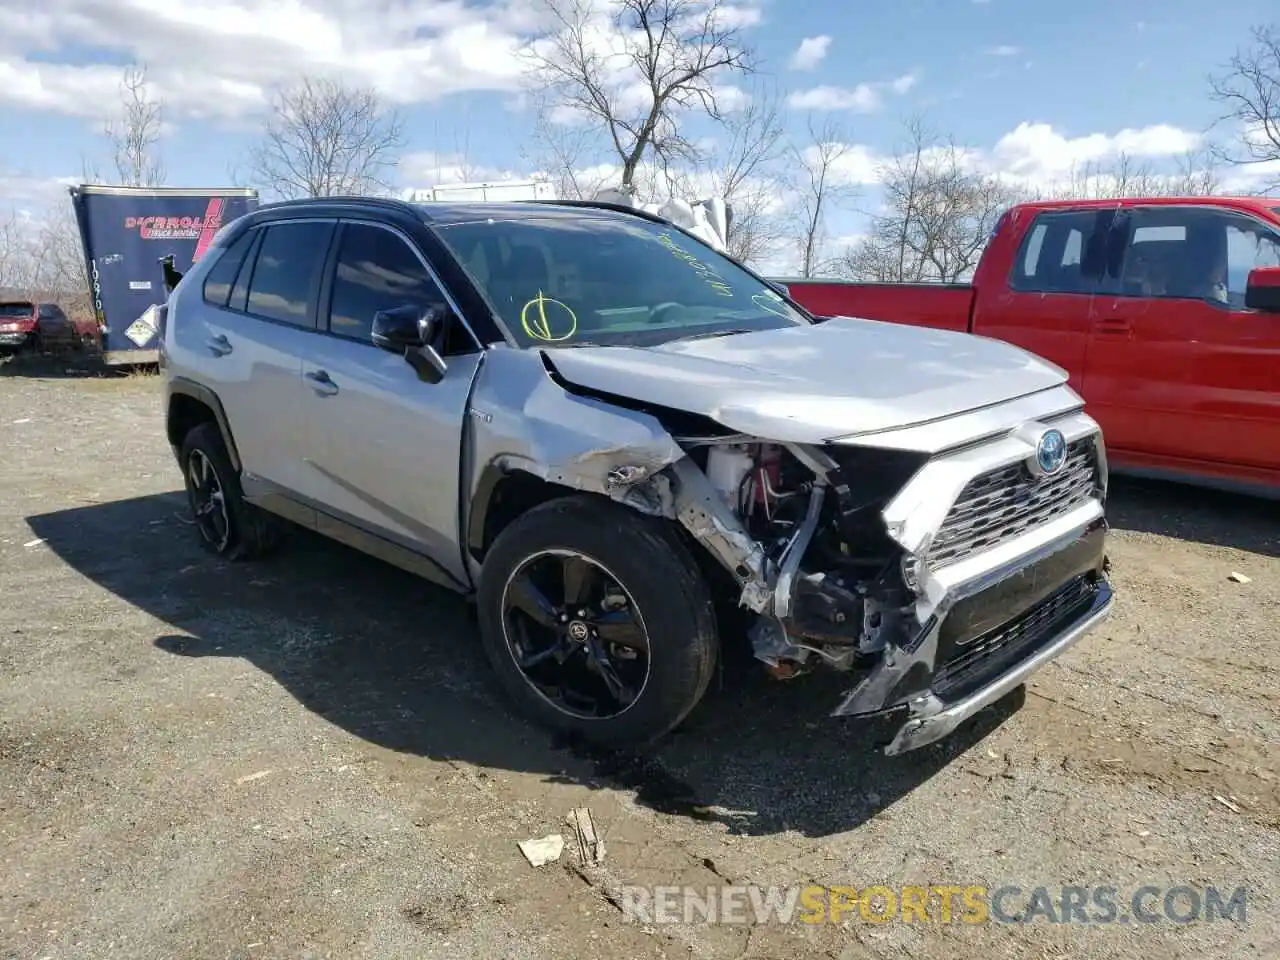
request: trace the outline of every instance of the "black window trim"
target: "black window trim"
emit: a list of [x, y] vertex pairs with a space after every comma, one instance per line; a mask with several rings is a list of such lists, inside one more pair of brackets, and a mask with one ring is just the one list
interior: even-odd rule
[[[1280, 237], [1280, 227], [1249, 211], [1235, 207], [1209, 203], [1165, 204], [1142, 203], [1124, 205], [1118, 209], [1109, 229], [1110, 238], [1107, 245], [1110, 250], [1119, 229], [1123, 226], [1126, 232], [1120, 239], [1122, 253], [1126, 258], [1130, 244], [1130, 227], [1133, 213], [1176, 210], [1194, 210], [1200, 212], [1209, 212], [1246, 219]], [[1250, 313], [1255, 312], [1246, 307], [1203, 297], [1196, 297], [1164, 295], [1160, 296], [1133, 294], [1107, 289], [1105, 283], [1098, 286], [1097, 293], [1108, 298], [1125, 300], [1146, 299], [1176, 301], [1202, 304], [1222, 312], [1235, 313]], [[1108, 282], [1119, 283], [1120, 276], [1112, 276], [1109, 255], [1105, 277]], [[1123, 272], [1124, 260], [1123, 256], [1118, 267]]]
[[[338, 259], [341, 253], [341, 241], [348, 225], [370, 226], [384, 230], [398, 237], [416, 257], [444, 297], [447, 304], [472, 341], [473, 349], [462, 354], [451, 354], [455, 356], [464, 356], [483, 351], [486, 345], [477, 335], [455, 298], [419, 246], [408, 234], [395, 225], [370, 217], [362, 217], [355, 215], [345, 215], [337, 218], [338, 227], [323, 272], [323, 282], [317, 304], [316, 332], [332, 338], [365, 346], [374, 346], [367, 340], [333, 332], [328, 328], [331, 312], [332, 290]], [[320, 316], [325, 319], [321, 325]]]
[[1037, 286], [1028, 286], [1020, 275], [1031, 239], [1038, 225], [1059, 218], [1086, 215], [1091, 216], [1092, 224], [1089, 233], [1082, 230], [1081, 249], [1081, 263], [1083, 267], [1091, 240], [1098, 230], [1098, 218], [1100, 214], [1112, 212], [1112, 218], [1105, 229], [1104, 242], [1111, 234], [1121, 209], [1118, 201], [1113, 205], [1095, 205], [1059, 208], [1041, 208], [1035, 211], [1031, 222], [1018, 243], [1006, 281], [1009, 290], [1014, 293], [1054, 296], [1094, 296], [1101, 284], [1098, 277], [1087, 288], [1077, 291], [1047, 290]]

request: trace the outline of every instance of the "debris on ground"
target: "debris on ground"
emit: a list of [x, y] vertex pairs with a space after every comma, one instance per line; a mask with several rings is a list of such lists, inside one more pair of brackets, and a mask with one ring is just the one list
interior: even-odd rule
[[558, 861], [563, 851], [564, 845], [564, 839], [559, 833], [543, 837], [519, 842], [518, 847], [532, 867], [538, 867]]
[[605, 854], [604, 840], [598, 835], [589, 807], [581, 807], [572, 809], [566, 820], [573, 830], [581, 863], [597, 865], [603, 861]]
[[1214, 795], [1214, 799], [1223, 806], [1235, 813], [1240, 813], [1241, 811], [1239, 806], [1221, 795]]
[[1251, 578], [1244, 574], [1237, 572], [1233, 572], [1227, 577], [1230, 581], [1241, 584], [1247, 584], [1252, 582]]

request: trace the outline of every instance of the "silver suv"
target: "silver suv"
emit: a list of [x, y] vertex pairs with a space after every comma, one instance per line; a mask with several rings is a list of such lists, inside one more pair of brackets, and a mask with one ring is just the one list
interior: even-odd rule
[[547, 725], [609, 746], [650, 741], [675, 727], [703, 697], [723, 644], [743, 644], [780, 679], [821, 667], [850, 673], [851, 689], [832, 709], [839, 716], [891, 713], [901, 721], [885, 751], [894, 754], [936, 741], [1072, 644], [1105, 616], [1112, 602], [1105, 553], [1106, 460], [1100, 432], [1059, 369], [1014, 347], [988, 339], [848, 318], [813, 318], [774, 285], [660, 218], [607, 204], [415, 204], [373, 199], [325, 199], [269, 205], [229, 225], [172, 292], [162, 327], [168, 430], [204, 546], [227, 559], [253, 558], [269, 547], [280, 518], [310, 528], [475, 598], [482, 644], [503, 687], [522, 708]]

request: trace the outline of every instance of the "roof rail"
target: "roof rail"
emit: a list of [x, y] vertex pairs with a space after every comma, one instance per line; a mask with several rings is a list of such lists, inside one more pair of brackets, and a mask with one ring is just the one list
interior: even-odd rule
[[379, 197], [371, 197], [351, 195], [328, 196], [296, 198], [273, 202], [262, 206], [274, 208], [330, 203], [331, 204], [370, 205], [414, 213], [413, 205], [397, 198]]
[[550, 205], [600, 209], [634, 215], [647, 220], [665, 225], [678, 227], [679, 225], [651, 212], [627, 205], [609, 201], [591, 200], [555, 200], [533, 199], [534, 200], [515, 201], [521, 203], [532, 203]]

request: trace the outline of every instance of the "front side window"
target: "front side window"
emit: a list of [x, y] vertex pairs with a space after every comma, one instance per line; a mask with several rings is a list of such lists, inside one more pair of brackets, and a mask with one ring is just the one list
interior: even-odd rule
[[446, 299], [420, 259], [398, 234], [377, 226], [351, 223], [344, 227], [334, 275], [328, 330], [333, 334], [370, 343], [373, 318], [380, 311], [408, 306], [419, 308], [444, 304]]
[[297, 221], [269, 225], [259, 247], [248, 288], [247, 312], [263, 318], [303, 327], [310, 327], [311, 300], [320, 268], [327, 254], [333, 225], [323, 221]]
[[1225, 210], [1181, 205], [1134, 209], [1126, 226], [1122, 226], [1124, 246], [1117, 293], [1122, 296], [1200, 300], [1236, 309], [1243, 309], [1248, 273], [1256, 266], [1280, 265], [1280, 239], [1274, 229], [1245, 215]]
[[1227, 225], [1227, 285], [1230, 302], [1243, 305], [1249, 273], [1258, 267], [1280, 267], [1280, 234], [1274, 229], [1245, 217], [1239, 217]]
[[673, 227], [635, 218], [610, 218], [582, 215], [453, 224], [437, 227], [439, 235], [488, 300], [513, 339], [522, 346], [621, 345], [647, 346], [687, 337], [769, 329], [808, 324], [808, 318], [760, 280], [726, 258]]

